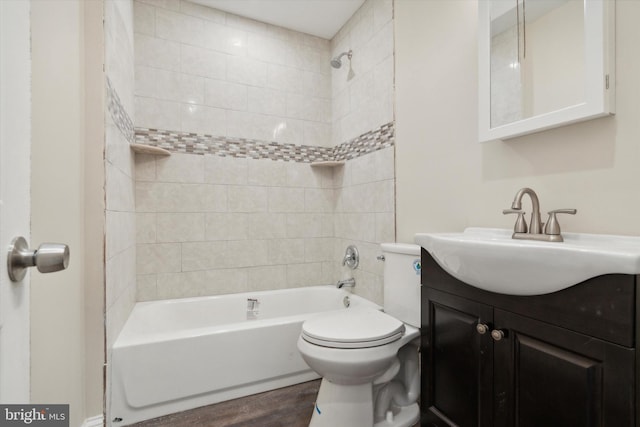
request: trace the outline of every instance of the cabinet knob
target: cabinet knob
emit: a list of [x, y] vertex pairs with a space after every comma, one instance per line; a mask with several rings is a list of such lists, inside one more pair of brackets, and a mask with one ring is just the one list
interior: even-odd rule
[[481, 323], [478, 323], [476, 326], [476, 330], [478, 334], [483, 335], [488, 332], [489, 328], [489, 326], [485, 324]]
[[505, 337], [505, 333], [501, 330], [497, 329], [491, 331], [491, 337], [492, 337], [494, 341], [499, 341], [503, 339]]

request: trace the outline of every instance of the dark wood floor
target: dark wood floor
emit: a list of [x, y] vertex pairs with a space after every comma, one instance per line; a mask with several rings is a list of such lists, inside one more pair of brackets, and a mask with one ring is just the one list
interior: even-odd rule
[[138, 427], [250, 427], [308, 427], [311, 418], [317, 394], [320, 384], [320, 379], [296, 385], [220, 403], [141, 422], [132, 425]]

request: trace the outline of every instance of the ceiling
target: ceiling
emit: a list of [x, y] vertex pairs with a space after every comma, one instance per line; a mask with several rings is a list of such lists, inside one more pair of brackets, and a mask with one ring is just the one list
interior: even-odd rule
[[366, 0], [190, 0], [196, 3], [245, 17], [320, 37], [328, 40], [332, 39], [335, 35], [362, 4]]

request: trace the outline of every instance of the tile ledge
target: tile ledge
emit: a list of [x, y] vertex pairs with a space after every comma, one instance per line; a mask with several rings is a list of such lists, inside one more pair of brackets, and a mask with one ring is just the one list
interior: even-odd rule
[[170, 156], [171, 152], [165, 149], [159, 147], [141, 144], [137, 144], [133, 143], [135, 144], [130, 144], [131, 149], [136, 153], [145, 154], [157, 155], [162, 156]]
[[345, 161], [340, 160], [342, 161], [324, 161], [312, 162], [310, 163], [311, 167], [326, 168], [330, 168], [342, 166], [345, 164]]

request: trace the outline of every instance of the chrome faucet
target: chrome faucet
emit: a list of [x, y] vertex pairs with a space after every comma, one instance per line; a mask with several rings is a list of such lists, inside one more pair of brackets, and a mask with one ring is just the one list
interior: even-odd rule
[[355, 285], [355, 278], [348, 278], [350, 279], [339, 280], [336, 285], [337, 288], [350, 287], [354, 287]]
[[[546, 224], [541, 223], [539, 200], [536, 193], [531, 189], [526, 187], [519, 190], [516, 194], [512, 204], [511, 209], [504, 209], [502, 214], [510, 214], [514, 213], [518, 215], [512, 236], [513, 239], [536, 240], [552, 242], [562, 242], [563, 238], [561, 234], [560, 227], [556, 217], [557, 213], [569, 214], [576, 215], [577, 209], [560, 209], [549, 211], [549, 217]], [[532, 203], [532, 211], [530, 225], [528, 228], [524, 217], [524, 213], [522, 210], [522, 197], [528, 193]]]

